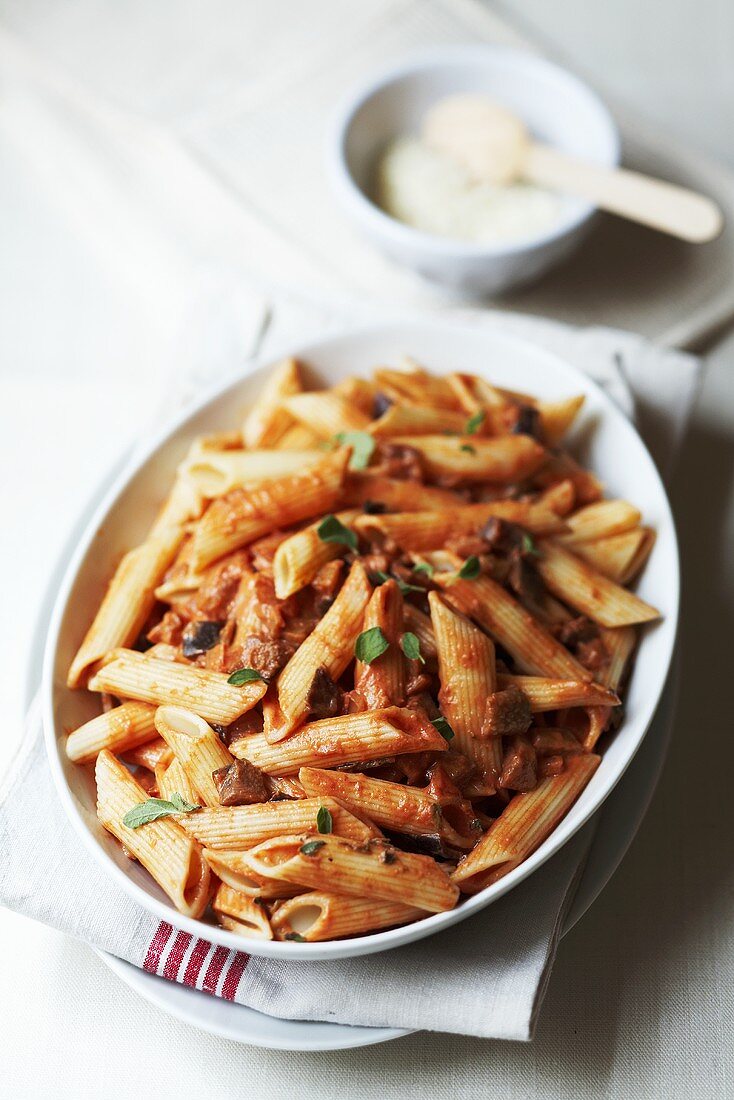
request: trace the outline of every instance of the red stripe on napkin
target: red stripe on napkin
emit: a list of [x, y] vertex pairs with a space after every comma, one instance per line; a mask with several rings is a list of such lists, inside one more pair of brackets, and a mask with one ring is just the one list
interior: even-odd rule
[[202, 986], [203, 990], [214, 995], [224, 965], [231, 952], [220, 946], [216, 948], [205, 974]]
[[173, 931], [173, 926], [162, 920], [149, 946], [143, 965], [144, 969], [151, 973], [157, 973], [159, 963], [164, 949]]
[[201, 939], [197, 939], [189, 959], [183, 978], [183, 983], [189, 986], [195, 987], [198, 979], [203, 962], [211, 947], [209, 942]]
[[178, 972], [185, 953], [189, 946], [193, 938], [190, 933], [179, 931], [166, 961], [162, 976], [170, 980], [176, 980], [178, 976]]
[[221, 993], [222, 997], [229, 1000], [234, 1000], [242, 975], [249, 961], [250, 957], [248, 954], [237, 951], [232, 962], [231, 962], [224, 980]]

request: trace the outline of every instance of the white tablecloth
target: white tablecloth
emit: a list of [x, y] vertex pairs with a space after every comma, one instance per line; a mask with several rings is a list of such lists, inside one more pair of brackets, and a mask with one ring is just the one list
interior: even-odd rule
[[[731, 545], [731, 383], [723, 368], [714, 378], [688, 447], [677, 492], [688, 578], [682, 694], [676, 735], [658, 796], [634, 847], [602, 898], [562, 946], [536, 1041], [531, 1048], [420, 1034], [381, 1048], [343, 1054], [290, 1055], [243, 1048], [195, 1032], [138, 1000], [83, 947], [8, 913], [0, 913], [4, 962], [0, 970], [0, 1093], [2, 1097], [125, 1098], [165, 1091], [166, 1095], [309, 1097], [457, 1096], [554, 1097], [724, 1097], [732, 1095], [732, 990], [734, 986], [730, 790], [734, 742], [724, 734], [729, 712], [721, 686], [731, 634], [732, 586], [725, 587], [725, 545]], [[46, 166], [50, 144], [36, 144], [34, 103], [13, 84], [4, 66], [0, 73], [0, 367], [2, 378], [4, 629], [0, 634], [0, 673], [6, 706], [0, 765], [9, 757], [20, 726], [22, 681], [36, 600], [70, 514], [80, 506], [101, 470], [139, 429], [141, 386], [157, 384], [179, 354], [194, 354], [176, 343], [177, 324], [191, 305], [186, 289], [191, 271], [159, 236], [159, 224], [142, 225], [133, 217], [108, 225], [104, 235], [87, 232], [109, 218], [92, 177], [80, 168], [81, 203], [62, 204], [63, 189]], [[162, 17], [146, 41], [132, 41], [119, 14], [114, 28], [117, 65], [134, 93], [152, 73], [161, 104], [173, 102], [178, 71], [172, 61], [194, 4], [182, 4], [174, 21]], [[26, 1], [0, 4], [0, 15], [29, 31], [39, 47], [52, 51], [69, 19], [82, 42], [106, 32], [93, 1], [65, 6]], [[108, 250], [122, 243], [136, 261], [122, 270], [108, 263]], [[79, 165], [94, 165], [93, 150], [80, 135]], [[210, 279], [205, 259], [200, 260], [197, 289]], [[308, 49], [317, 35], [304, 16], [303, 31]], [[282, 262], [270, 239], [266, 252], [275, 269]], [[139, 20], [142, 5], [127, 5], [131, 27]], [[294, 282], [310, 278], [287, 261]], [[211, 272], [211, 293], [216, 294], [219, 276]], [[131, 183], [122, 164], [121, 189]], [[165, 277], [167, 294], [154, 293]]]

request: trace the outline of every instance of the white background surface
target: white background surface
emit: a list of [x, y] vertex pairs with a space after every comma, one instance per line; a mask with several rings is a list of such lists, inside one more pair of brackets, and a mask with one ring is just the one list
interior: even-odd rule
[[[292, 1055], [240, 1047], [194, 1032], [139, 1001], [83, 947], [11, 914], [0, 912], [3, 966], [0, 970], [0, 1097], [128, 1098], [155, 1091], [185, 1097], [335, 1096], [661, 1097], [733, 1095], [734, 884], [730, 782], [734, 761], [730, 708], [721, 689], [730, 665], [734, 579], [732, 567], [734, 440], [734, 351], [730, 340], [714, 355], [675, 487], [685, 569], [682, 694], [671, 755], [651, 811], [623, 866], [594, 908], [563, 943], [534, 1045], [520, 1046], [419, 1034], [382, 1048], [344, 1054]], [[0, 769], [7, 762], [19, 735], [20, 691], [35, 602], [70, 515], [126, 439], [136, 436], [147, 392], [178, 354], [174, 330], [186, 297], [175, 288], [153, 299], [149, 292], [167, 266], [151, 246], [139, 270], [114, 270], [57, 202], [32, 138], [19, 144], [16, 125], [8, 127], [14, 92], [11, 81], [0, 83], [0, 336], [3, 525], [0, 529], [3, 588], [0, 663], [5, 722], [0, 744]], [[530, 21], [584, 70], [672, 131], [734, 165], [734, 8], [725, 0], [592, 4], [577, 0], [519, 0], [503, 8]], [[159, 58], [162, 79], [172, 70], [171, 28], [162, 27], [160, 39], [147, 42], [147, 58]], [[18, 20], [19, 4], [0, 3], [0, 19]], [[120, 226], [125, 239], [141, 228]]]

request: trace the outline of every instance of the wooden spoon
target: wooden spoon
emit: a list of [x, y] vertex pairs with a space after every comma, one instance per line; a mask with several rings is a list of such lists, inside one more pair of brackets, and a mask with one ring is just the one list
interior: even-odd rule
[[635, 172], [618, 168], [609, 169], [578, 159], [551, 147], [533, 142], [522, 121], [506, 109], [481, 95], [458, 94], [439, 101], [425, 116], [422, 135], [427, 145], [459, 162], [473, 179], [504, 186], [520, 179], [585, 198], [603, 209], [691, 242], [704, 242], [714, 239], [722, 230], [723, 216], [719, 206], [710, 199], [687, 189]]

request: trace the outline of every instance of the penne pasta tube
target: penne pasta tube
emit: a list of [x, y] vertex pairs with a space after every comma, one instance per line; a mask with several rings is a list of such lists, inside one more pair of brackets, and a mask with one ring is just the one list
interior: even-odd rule
[[440, 510], [444, 508], [452, 508], [462, 503], [462, 498], [455, 493], [409, 480], [386, 477], [366, 471], [349, 471], [344, 485], [344, 502], [350, 506], [374, 503], [383, 505], [390, 510], [402, 512]]
[[272, 929], [279, 939], [286, 939], [294, 935], [307, 942], [318, 942], [387, 928], [421, 919], [426, 915], [425, 910], [399, 902], [332, 894], [320, 890], [303, 894], [284, 903], [271, 918]]
[[539, 543], [540, 554], [536, 561], [536, 567], [548, 589], [561, 600], [603, 626], [615, 627], [652, 621], [661, 617], [659, 612], [632, 593], [618, 585], [593, 568], [587, 563], [551, 539], [543, 538]]
[[232, 763], [233, 757], [206, 721], [192, 711], [176, 706], [160, 706], [155, 713], [156, 728], [183, 768], [198, 796], [197, 800], [210, 807], [219, 807], [221, 803], [216, 785], [212, 777], [213, 772]]
[[366, 607], [363, 626], [364, 630], [379, 628], [389, 644], [385, 652], [368, 663], [357, 660], [354, 679], [355, 689], [366, 702], [369, 709], [380, 709], [391, 706], [403, 706], [405, 702], [406, 678], [406, 662], [400, 646], [400, 640], [403, 633], [403, 597], [395, 580], [389, 580], [375, 589]]
[[430, 617], [412, 604], [404, 603], [404, 622], [406, 629], [415, 634], [419, 640], [421, 653], [427, 663], [435, 661], [437, 657], [436, 639]]
[[574, 506], [576, 498], [575, 489], [572, 480], [562, 480], [540, 493], [535, 503], [544, 506], [562, 517], [567, 516]]
[[70, 667], [67, 682], [70, 688], [79, 687], [89, 668], [111, 650], [132, 644], [137, 638], [155, 603], [155, 590], [173, 559], [183, 538], [183, 527], [169, 527], [125, 555], [115, 573], [94, 619]]
[[392, 404], [384, 414], [370, 424], [369, 431], [376, 437], [388, 437], [398, 435], [413, 435], [446, 433], [461, 434], [466, 430], [467, 416], [462, 412], [419, 405], [403, 404]]
[[147, 703], [128, 701], [92, 719], [71, 733], [66, 739], [65, 748], [68, 759], [78, 763], [89, 763], [105, 748], [115, 753], [127, 751], [154, 739], [157, 735], [154, 720], [155, 708]]
[[355, 431], [366, 430], [370, 423], [370, 417], [363, 412], [346, 398], [334, 392], [321, 391], [313, 393], [302, 393], [286, 399], [283, 404], [292, 417], [323, 438], [330, 438], [342, 431]]
[[357, 408], [371, 420], [376, 388], [374, 383], [362, 378], [352, 376], [345, 379], [331, 388], [331, 392], [343, 398], [349, 403]]
[[411, 363], [408, 370], [381, 368], [374, 371], [374, 377], [378, 390], [394, 401], [427, 406], [434, 408], [461, 411], [462, 406], [449, 379], [431, 375], [423, 369]]
[[601, 637], [608, 656], [608, 663], [602, 671], [600, 677], [605, 686], [612, 691], [616, 691], [621, 687], [633, 653], [638, 640], [638, 630], [633, 626], [621, 627], [601, 630]]
[[183, 475], [187, 477], [203, 497], [209, 499], [221, 496], [235, 488], [255, 482], [267, 481], [299, 473], [323, 459], [323, 453], [317, 449], [275, 451], [271, 450], [241, 450], [205, 451], [200, 455], [189, 459], [182, 468]]
[[172, 817], [159, 818], [135, 829], [130, 828], [123, 823], [124, 816], [135, 805], [147, 801], [147, 794], [122, 764], [107, 750], [103, 750], [97, 758], [95, 773], [97, 789], [97, 815], [102, 825], [124, 845], [128, 852], [142, 864], [171, 899], [179, 911], [189, 917], [199, 918], [208, 904], [211, 878], [210, 871], [197, 841], [188, 835]]
[[311, 838], [307, 836], [291, 836], [271, 839], [245, 853], [245, 860], [252, 870], [264, 875], [331, 893], [400, 902], [433, 913], [453, 908], [458, 898], [458, 889], [443, 868], [430, 857], [401, 851], [383, 840], [376, 839], [359, 846], [347, 840], [330, 836]]
[[331, 510], [337, 502], [349, 454], [349, 449], [340, 448], [306, 471], [249, 487], [235, 489], [212, 503], [196, 527], [192, 555], [192, 567], [197, 570], [227, 553], [246, 545], [278, 526], [286, 526]]
[[284, 728], [284, 735], [306, 718], [309, 710], [309, 694], [314, 677], [319, 669], [323, 669], [333, 681], [340, 677], [354, 656], [354, 645], [361, 630], [365, 609], [373, 591], [363, 566], [355, 561], [345, 582], [333, 603], [311, 633], [299, 647], [281, 673], [278, 682], [278, 702], [287, 722]]
[[273, 940], [273, 934], [266, 911], [257, 898], [239, 892], [225, 883], [221, 883], [211, 903], [220, 924], [228, 930], [243, 935], [260, 939]]
[[379, 535], [394, 542], [403, 550], [415, 552], [442, 548], [448, 539], [454, 535], [477, 534], [490, 518], [495, 517], [517, 524], [536, 534], [550, 533], [564, 529], [564, 521], [548, 508], [528, 502], [498, 501], [453, 508], [449, 511], [418, 511], [388, 514], [365, 514], [355, 520], [354, 529], [367, 536]]
[[[273, 560], [273, 575], [276, 596], [280, 599], [285, 599], [310, 583], [324, 564], [345, 554], [350, 548], [345, 544], [325, 541], [320, 538], [318, 533], [322, 520], [315, 523], [290, 536], [279, 545]], [[343, 526], [350, 527], [354, 521], [361, 513], [355, 509], [338, 513], [336, 517]]]
[[536, 850], [565, 815], [587, 784], [602, 758], [589, 753], [566, 757], [564, 771], [556, 776], [541, 780], [534, 790], [516, 795], [492, 824], [474, 849], [461, 860], [452, 876], [452, 880], [466, 893], [476, 893], [511, 871]]
[[274, 366], [266, 383], [243, 422], [242, 435], [245, 445], [249, 448], [272, 448], [279, 444], [288, 428], [293, 422], [292, 417], [283, 407], [283, 400], [301, 391], [299, 368], [297, 361], [289, 357]]
[[[174, 757], [168, 765], [156, 767], [155, 774], [160, 797], [169, 800], [173, 794], [178, 794], [191, 804], [197, 804], [198, 796], [191, 782], [180, 761]], [[186, 831], [191, 832], [187, 827], [187, 818], [182, 816], [181, 821]]]
[[539, 713], [572, 707], [593, 706], [605, 706], [610, 707], [619, 705], [619, 699], [613, 691], [597, 683], [528, 676], [517, 676], [500, 674], [497, 678], [500, 691], [513, 685], [521, 689], [528, 699], [533, 713]]
[[448, 843], [459, 848], [471, 847], [476, 842], [476, 836], [469, 839], [458, 832], [443, 815], [441, 804], [424, 789], [400, 783], [376, 779], [360, 773], [352, 773], [314, 768], [301, 768], [298, 776], [310, 796], [331, 796], [357, 817], [365, 816], [383, 829], [417, 837], [437, 834]]
[[467, 480], [491, 481], [502, 484], [523, 480], [539, 469], [547, 461], [547, 453], [544, 448], [528, 435], [519, 434], [490, 438], [479, 438], [475, 436], [449, 437], [439, 435], [407, 436], [391, 437], [396, 444], [409, 445], [420, 452], [425, 468], [430, 477], [457, 476]]
[[493, 641], [464, 616], [449, 608], [436, 592], [431, 592], [428, 597], [437, 650], [440, 683], [439, 704], [454, 733], [457, 748], [475, 765], [484, 794], [494, 794], [502, 763], [502, 747], [500, 738], [479, 739], [483, 723], [487, 699], [496, 690], [495, 653]]
[[172, 529], [178, 529], [199, 518], [202, 512], [204, 504], [203, 499], [194, 486], [185, 478], [177, 475], [172, 489], [161, 508], [149, 533], [148, 539], [166, 539]]
[[220, 850], [205, 848], [203, 854], [211, 869], [222, 882], [239, 892], [254, 898], [273, 899], [290, 898], [301, 892], [301, 888], [292, 884], [266, 878], [251, 871], [243, 861], [241, 850]]
[[442, 588], [445, 598], [452, 607], [475, 620], [508, 652], [521, 672], [531, 675], [586, 681], [592, 679], [591, 674], [521, 605], [509, 595], [503, 587], [487, 576], [481, 576], [473, 581], [458, 579], [453, 575], [436, 572], [433, 581]]
[[558, 451], [550, 455], [546, 464], [535, 476], [535, 481], [542, 487], [551, 487], [561, 481], [570, 480], [573, 485], [576, 496], [576, 500], [579, 505], [588, 504], [600, 500], [603, 494], [603, 485], [595, 475], [582, 467], [565, 451]]
[[318, 813], [323, 806], [330, 812], [333, 833], [359, 843], [380, 835], [378, 829], [358, 819], [331, 798], [319, 796], [305, 798], [294, 801], [281, 801], [213, 809], [204, 809], [186, 818], [187, 830], [200, 841], [207, 850], [224, 851], [235, 849], [240, 851], [253, 847], [265, 840], [288, 833], [316, 833], [318, 829]]
[[558, 445], [575, 420], [585, 400], [583, 394], [555, 401], [538, 401], [535, 406], [540, 414], [541, 427], [543, 439], [550, 448]]
[[323, 438], [303, 424], [294, 421], [286, 430], [276, 446], [277, 450], [301, 450], [318, 448], [323, 442]]
[[274, 744], [269, 742], [264, 734], [255, 734], [234, 742], [231, 747], [233, 755], [250, 761], [267, 774], [282, 776], [296, 775], [303, 766], [335, 767], [344, 764], [357, 763], [405, 753], [446, 750], [447, 743], [430, 722], [409, 709], [392, 707], [381, 711], [364, 712], [320, 720], [306, 725], [286, 739]]
[[629, 531], [588, 542], [581, 542], [573, 545], [573, 553], [610, 579], [619, 584], [624, 584], [627, 577], [637, 570], [636, 565], [643, 544], [647, 544], [647, 530], [640, 526]]
[[568, 529], [559, 539], [564, 545], [573, 548], [574, 544], [604, 538], [634, 529], [639, 525], [641, 517], [639, 510], [625, 500], [601, 500], [581, 508], [566, 519]]
[[643, 538], [632, 558], [617, 579], [620, 584], [627, 585], [634, 581], [644, 566], [656, 542], [656, 534], [654, 530], [648, 527], [642, 527]]
[[133, 651], [123, 649], [114, 651], [109, 662], [101, 666], [89, 682], [89, 690], [104, 692], [157, 705], [182, 705], [209, 721], [227, 725], [254, 706], [265, 694], [268, 685], [260, 680], [237, 686], [228, 684], [226, 675]]

